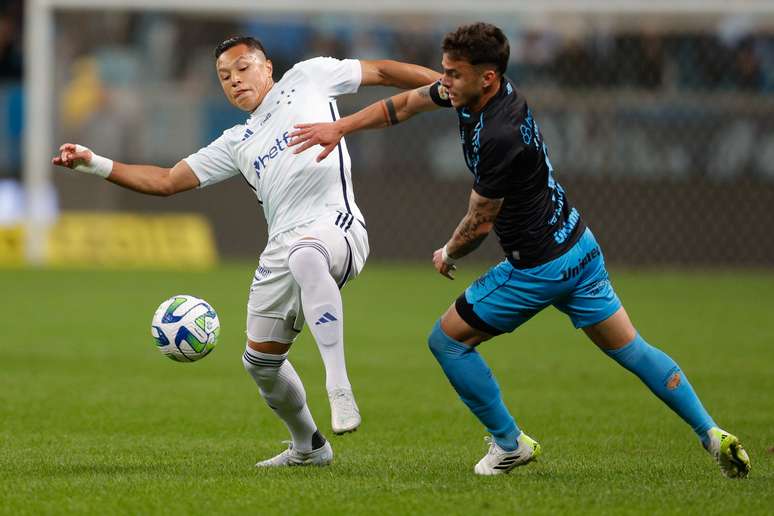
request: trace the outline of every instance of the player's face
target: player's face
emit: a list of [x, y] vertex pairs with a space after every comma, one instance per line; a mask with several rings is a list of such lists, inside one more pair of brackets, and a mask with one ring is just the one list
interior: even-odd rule
[[245, 45], [237, 45], [221, 53], [216, 62], [216, 68], [220, 83], [227, 98], [232, 105], [244, 111], [252, 111], [257, 108], [273, 85], [272, 74], [272, 63], [259, 51], [251, 49]]
[[442, 85], [447, 89], [451, 103], [456, 108], [467, 107], [474, 109], [478, 107], [482, 97], [491, 86], [493, 73], [490, 69], [483, 69], [464, 60], [454, 59], [444, 52], [442, 59], [442, 67], [444, 72], [441, 81]]

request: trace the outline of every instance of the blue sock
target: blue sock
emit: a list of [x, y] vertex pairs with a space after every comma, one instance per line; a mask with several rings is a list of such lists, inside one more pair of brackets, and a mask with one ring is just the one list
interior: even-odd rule
[[707, 412], [690, 384], [687, 378], [673, 359], [660, 350], [648, 344], [638, 333], [632, 342], [619, 349], [604, 351], [612, 358], [624, 367], [639, 377], [650, 389], [657, 396], [692, 427], [704, 444], [708, 438], [705, 432], [716, 425]]
[[474, 348], [454, 340], [445, 334], [438, 320], [432, 330], [428, 340], [430, 349], [441, 366], [449, 381], [465, 404], [476, 416], [492, 435], [496, 443], [505, 450], [510, 451], [515, 450], [518, 446], [517, 440], [521, 433], [513, 418], [503, 403], [499, 387], [484, 359]]

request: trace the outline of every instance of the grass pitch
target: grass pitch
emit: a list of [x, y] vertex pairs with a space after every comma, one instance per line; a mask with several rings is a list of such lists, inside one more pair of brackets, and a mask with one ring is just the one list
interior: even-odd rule
[[[0, 271], [0, 514], [78, 513], [184, 514], [474, 514], [478, 513], [585, 514], [772, 514], [774, 503], [774, 373], [774, 323], [769, 302], [774, 291], [774, 273], [613, 273], [615, 287], [642, 335], [677, 359], [717, 422], [740, 437], [751, 455], [754, 470], [746, 481], [727, 481], [686, 425], [665, 407], [634, 377], [598, 351], [556, 309], [547, 310], [514, 333], [480, 347], [499, 379], [506, 401], [522, 427], [545, 447], [540, 462], [497, 478], [476, 478], [471, 469], [485, 451], [482, 428], [457, 398], [426, 347], [425, 338], [434, 320], [484, 267], [464, 263], [458, 281], [448, 282], [427, 266], [369, 265], [363, 275], [344, 290], [348, 365], [365, 423], [357, 433], [339, 437], [331, 435], [321, 360], [307, 330], [296, 343], [290, 357], [306, 385], [310, 406], [319, 426], [335, 446], [335, 464], [328, 468], [257, 471], [252, 464], [281, 451], [288, 433], [262, 401], [242, 365], [244, 306], [254, 263], [229, 264], [210, 272]], [[219, 313], [223, 329], [217, 351], [199, 363], [174, 363], [156, 351], [148, 329], [156, 305], [174, 293], [190, 293], [207, 299]]]

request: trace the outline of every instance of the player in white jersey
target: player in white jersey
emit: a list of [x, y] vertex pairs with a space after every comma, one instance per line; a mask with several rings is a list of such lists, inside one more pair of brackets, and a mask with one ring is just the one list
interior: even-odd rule
[[342, 304], [339, 289], [362, 270], [369, 251], [365, 220], [355, 202], [350, 173], [351, 163], [344, 140], [329, 157], [318, 162], [312, 153], [295, 154], [287, 148], [294, 125], [308, 120], [329, 121], [338, 119], [335, 96], [356, 92], [361, 85], [394, 86], [408, 90], [433, 82], [440, 74], [419, 66], [389, 61], [341, 60], [321, 57], [298, 63], [274, 84], [271, 64], [261, 43], [252, 37], [235, 37], [222, 42], [215, 50], [216, 68], [224, 93], [231, 104], [252, 114], [246, 122], [231, 128], [206, 147], [178, 162], [173, 168], [125, 164], [105, 158], [78, 144], [65, 143], [51, 163], [95, 175], [140, 193], [167, 196], [241, 175], [252, 189], [263, 208], [270, 236], [253, 279], [247, 306], [247, 343], [242, 362], [256, 383], [263, 398], [287, 426], [293, 439], [289, 448], [273, 458], [259, 462], [256, 466], [330, 465], [333, 455], [331, 446], [318, 430], [308, 408], [303, 384], [287, 358], [290, 346], [307, 320], [323, 360], [331, 409], [332, 431], [337, 434], [354, 431], [362, 422], [345, 367]]

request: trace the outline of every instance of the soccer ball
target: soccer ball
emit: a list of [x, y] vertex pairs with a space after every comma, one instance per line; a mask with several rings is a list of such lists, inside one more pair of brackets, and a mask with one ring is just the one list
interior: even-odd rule
[[151, 333], [159, 350], [170, 359], [181, 362], [191, 362], [199, 360], [207, 355], [214, 349], [220, 330], [220, 323], [216, 312], [208, 303], [201, 299], [193, 296], [180, 294], [166, 300], [160, 305], [153, 316]]

